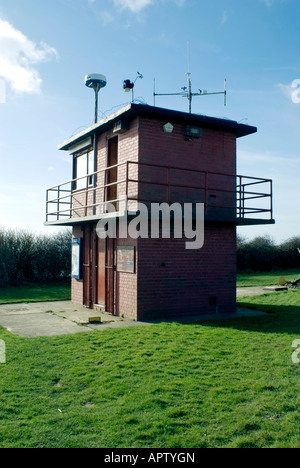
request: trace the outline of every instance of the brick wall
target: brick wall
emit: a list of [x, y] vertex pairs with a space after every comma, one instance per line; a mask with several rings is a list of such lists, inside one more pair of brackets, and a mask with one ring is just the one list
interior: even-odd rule
[[[118, 138], [118, 164], [120, 165], [118, 169], [118, 181], [125, 180], [126, 176], [127, 161], [138, 161], [138, 143], [139, 139], [138, 132], [138, 118], [131, 122], [129, 130], [123, 134], [117, 135], [111, 130], [99, 136], [97, 148], [98, 158], [98, 171], [107, 167], [108, 153], [108, 140], [112, 138]], [[126, 182], [118, 183], [117, 196], [120, 199], [126, 194]], [[138, 172], [137, 166], [131, 165], [129, 175], [132, 179], [136, 177]], [[132, 183], [130, 186], [130, 194], [133, 198], [137, 196], [137, 185]], [[98, 175], [97, 185], [102, 185], [106, 183], [104, 177], [104, 172]], [[104, 197], [103, 190], [99, 190], [97, 193], [97, 201], [103, 201]]]
[[[236, 304], [236, 227], [232, 224], [206, 222], [204, 247], [199, 250], [186, 250], [185, 245], [186, 239], [140, 239], [138, 243], [139, 256], [138, 265], [138, 319], [153, 317], [188, 314], [209, 314], [234, 312]], [[176, 167], [198, 171], [205, 171], [222, 175], [208, 174], [206, 182], [211, 188], [206, 194], [203, 189], [205, 185], [205, 175], [186, 170], [169, 172], [163, 168], [159, 170], [151, 168], [140, 167], [139, 177], [146, 181], [156, 181], [164, 183], [168, 180], [175, 185], [187, 185], [197, 189], [179, 188], [172, 188], [169, 194], [171, 201], [188, 202], [207, 202], [212, 206], [216, 206], [214, 214], [220, 220], [229, 215], [228, 207], [235, 207], [235, 181], [236, 167], [236, 139], [233, 133], [204, 128], [201, 139], [187, 139], [184, 135], [185, 122], [181, 121], [171, 122], [175, 128], [172, 134], [164, 134], [163, 125], [168, 122], [158, 119], [141, 118], [139, 128], [140, 135], [139, 150], [139, 162]], [[141, 184], [138, 195], [142, 198], [154, 198], [158, 201], [166, 201], [166, 187]]]
[[[149, 182], [155, 181], [157, 186], [145, 183], [141, 184], [139, 188], [139, 199], [144, 200], [153, 198], [158, 202], [197, 202], [206, 204], [207, 214], [211, 219], [218, 220], [235, 219], [236, 191], [236, 139], [233, 133], [207, 128], [203, 128], [202, 138], [196, 139], [185, 138], [185, 121], [171, 122], [175, 128], [172, 134], [163, 133], [163, 125], [167, 122], [157, 118], [153, 119], [140, 118], [139, 130], [140, 134], [139, 153], [139, 161], [145, 164], [139, 167], [139, 179]], [[180, 170], [163, 168], [159, 170], [148, 166], [146, 164], [154, 164], [169, 167], [183, 168]], [[165, 184], [170, 184], [169, 191]]]
[[163, 316], [210, 314], [235, 312], [236, 302], [236, 230], [234, 225], [206, 224], [205, 229], [205, 240], [204, 247], [199, 250], [185, 250], [185, 239], [139, 239], [138, 282], [138, 318], [142, 319]]
[[[236, 296], [236, 229], [234, 224], [206, 221], [204, 247], [199, 250], [186, 250], [185, 245], [186, 239], [117, 239], [116, 246], [136, 246], [136, 273], [115, 272], [115, 305], [117, 314], [140, 319], [187, 314], [209, 314], [234, 312]], [[228, 194], [227, 190], [235, 190], [235, 178], [230, 176], [236, 174], [236, 139], [233, 133], [204, 128], [202, 138], [198, 139], [187, 139], [184, 135], [185, 122], [181, 121], [171, 122], [174, 126], [174, 133], [165, 135], [162, 127], [168, 121], [157, 118], [138, 117], [133, 120], [128, 131], [118, 136], [119, 164], [130, 161], [182, 168], [186, 170], [169, 172], [165, 169], [149, 168], [132, 164], [129, 169], [129, 177], [147, 182], [156, 181], [157, 185], [129, 183], [129, 194], [134, 198], [148, 198], [163, 202], [171, 195], [171, 201], [208, 201], [218, 209], [218, 219], [221, 220], [225, 209], [218, 207], [221, 199], [223, 204], [230, 206], [235, 203], [235, 195]], [[112, 130], [99, 136], [97, 144], [98, 158], [98, 170], [107, 166], [107, 155], [108, 139], [115, 137]], [[83, 281], [72, 280], [72, 300], [77, 303], [83, 303]], [[204, 192], [203, 185], [209, 180], [199, 173], [194, 174], [188, 170], [205, 171], [222, 175], [209, 175], [210, 191]], [[191, 185], [197, 189], [173, 188], [169, 193], [165, 185], [167, 179], [174, 184]], [[126, 163], [118, 169], [118, 179], [122, 180], [126, 176]], [[118, 188], [118, 198], [125, 194], [125, 184], [121, 183]], [[82, 237], [81, 229], [74, 227], [74, 237]], [[97, 201], [103, 200], [103, 190], [98, 188]], [[104, 173], [98, 176], [98, 185], [104, 185]]]
[[116, 312], [118, 316], [124, 315], [129, 318], [133, 319], [137, 319], [137, 261], [139, 253], [137, 247], [137, 240], [132, 239], [128, 238], [129, 239], [117, 239], [117, 246], [131, 246], [135, 247], [135, 272], [131, 273], [121, 272], [117, 271], [115, 277], [115, 296]]
[[186, 139], [184, 135], [184, 129], [186, 124], [184, 121], [170, 122], [174, 125], [174, 130], [172, 134], [167, 134], [163, 132], [163, 126], [167, 121], [159, 119], [140, 118], [139, 131], [139, 161], [161, 165], [180, 167], [188, 169], [228, 174], [235, 174], [236, 170], [236, 139], [235, 134], [221, 130], [203, 128], [202, 138], [198, 139]]

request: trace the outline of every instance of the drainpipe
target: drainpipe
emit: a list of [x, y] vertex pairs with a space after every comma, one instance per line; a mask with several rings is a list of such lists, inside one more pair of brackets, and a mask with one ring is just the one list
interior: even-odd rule
[[94, 138], [94, 173], [95, 171], [93, 178], [93, 189], [94, 187], [93, 194], [93, 215], [96, 215], [96, 192], [97, 182], [96, 178], [97, 166], [97, 135], [95, 131]]

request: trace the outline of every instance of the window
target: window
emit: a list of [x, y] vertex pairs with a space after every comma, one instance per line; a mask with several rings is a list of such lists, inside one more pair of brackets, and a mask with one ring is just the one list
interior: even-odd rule
[[94, 158], [94, 151], [90, 151], [83, 154], [74, 157], [74, 179], [80, 179], [76, 181], [73, 188], [78, 190], [87, 188], [89, 186], [93, 185], [93, 175], [95, 171]]

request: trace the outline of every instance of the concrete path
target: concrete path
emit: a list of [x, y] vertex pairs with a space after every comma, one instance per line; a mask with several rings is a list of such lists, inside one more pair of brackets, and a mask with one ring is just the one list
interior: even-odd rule
[[[25, 338], [42, 337], [73, 334], [90, 332], [94, 330], [104, 330], [110, 328], [114, 328], [138, 326], [145, 326], [162, 322], [171, 322], [190, 323], [209, 320], [215, 320], [264, 315], [262, 312], [238, 308], [236, 313], [223, 315], [189, 316], [167, 320], [143, 322], [139, 322], [114, 316], [104, 313], [100, 314], [94, 311], [76, 305], [69, 301], [61, 302], [34, 303], [26, 304], [18, 304], [0, 305], [0, 326], [2, 326], [15, 335]], [[89, 318], [95, 316], [101, 315], [101, 323], [93, 324], [89, 323]]]
[[237, 297], [255, 296], [265, 294], [266, 292], [263, 287], [243, 287], [241, 288], [237, 288]]
[[12, 333], [21, 337], [27, 338], [32, 337], [53, 336], [88, 332], [97, 329], [105, 329], [109, 327], [119, 327], [138, 324], [137, 322], [126, 320], [106, 314], [101, 314], [102, 318], [102, 323], [96, 324], [91, 324], [88, 322], [90, 317], [101, 315], [94, 311], [76, 305], [69, 301], [63, 301], [61, 302], [49, 302], [41, 303], [19, 304], [0, 305], [0, 325]]
[[288, 288], [287, 287], [275, 286], [270, 286], [268, 287], [247, 287], [237, 288], [237, 297], [255, 296], [260, 295], [271, 293], [274, 293], [283, 290], [288, 290]]

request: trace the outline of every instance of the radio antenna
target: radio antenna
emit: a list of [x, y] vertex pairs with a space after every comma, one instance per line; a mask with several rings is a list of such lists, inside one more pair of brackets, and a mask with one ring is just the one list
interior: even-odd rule
[[154, 98], [154, 106], [156, 106], [156, 96], [180, 96], [188, 98], [188, 107], [189, 113], [192, 113], [192, 103], [193, 97], [203, 96], [216, 95], [224, 95], [224, 106], [228, 105], [227, 104], [227, 79], [224, 80], [224, 91], [216, 92], [208, 92], [207, 90], [203, 90], [199, 89], [198, 92], [194, 93], [192, 91], [191, 75], [190, 58], [190, 46], [189, 41], [187, 45], [188, 49], [188, 72], [186, 73], [187, 79], [187, 86], [181, 87], [182, 91], [178, 93], [156, 93], [156, 81], [154, 78], [154, 90], [153, 94]]

